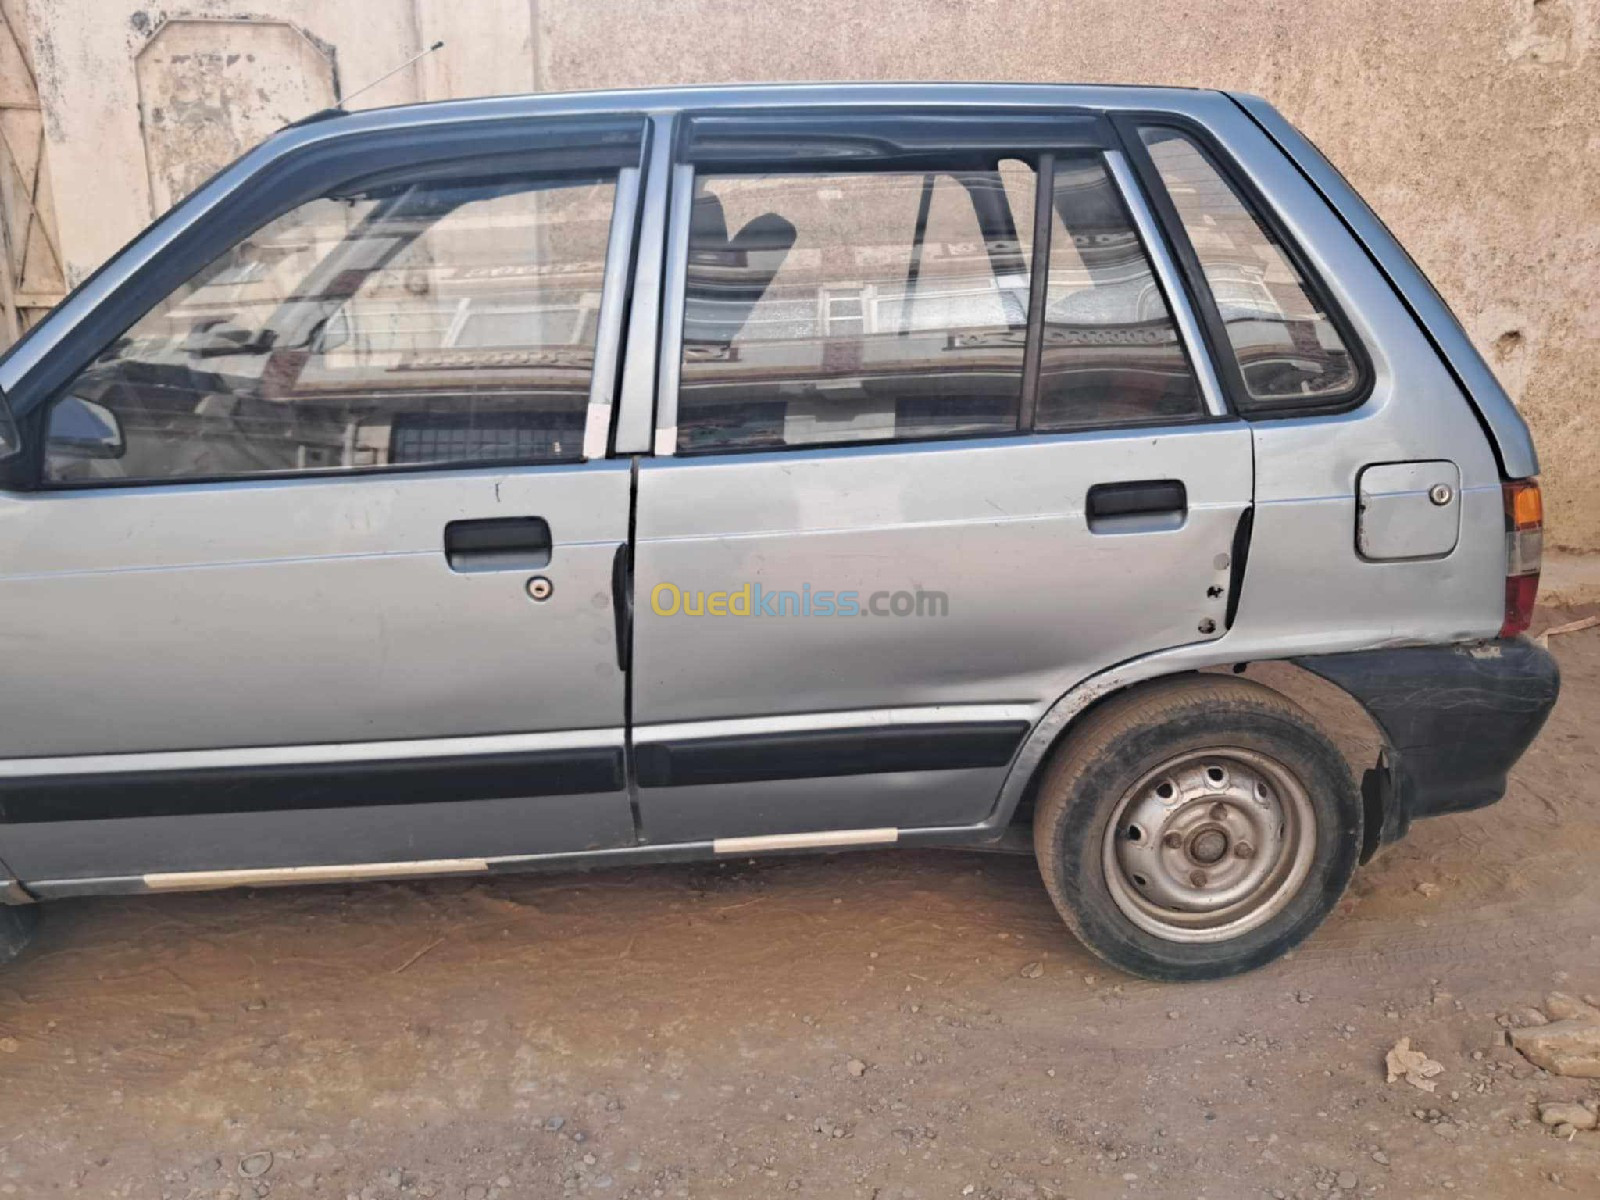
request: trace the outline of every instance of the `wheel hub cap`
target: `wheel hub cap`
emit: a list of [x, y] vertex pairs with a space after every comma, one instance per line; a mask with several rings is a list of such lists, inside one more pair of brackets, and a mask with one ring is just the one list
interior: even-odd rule
[[1177, 941], [1210, 941], [1233, 937], [1270, 919], [1290, 901], [1308, 872], [1315, 845], [1315, 820], [1306, 792], [1292, 773], [1272, 759], [1250, 750], [1193, 751], [1163, 764], [1140, 780], [1120, 801], [1105, 835], [1104, 864], [1112, 896], [1120, 909], [1145, 930]]
[[1214, 864], [1226, 854], [1229, 843], [1226, 831], [1215, 827], [1208, 827], [1196, 833], [1191, 839], [1188, 846], [1189, 857], [1199, 864], [1206, 865]]

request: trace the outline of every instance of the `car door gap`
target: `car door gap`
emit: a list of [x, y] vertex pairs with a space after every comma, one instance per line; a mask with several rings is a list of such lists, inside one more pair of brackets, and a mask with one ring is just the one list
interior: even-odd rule
[[636, 534], [640, 456], [636, 454], [630, 457], [629, 509], [625, 544], [618, 547], [618, 560], [622, 570], [614, 574], [613, 584], [618, 626], [618, 666], [623, 671], [624, 731], [624, 776], [636, 844], [646, 842], [639, 799], [634, 741], [633, 692], [634, 672], [632, 666], [634, 561]]

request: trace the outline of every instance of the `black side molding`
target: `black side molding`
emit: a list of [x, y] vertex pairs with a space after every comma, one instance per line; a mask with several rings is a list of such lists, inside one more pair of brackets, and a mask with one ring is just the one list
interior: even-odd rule
[[0, 780], [0, 824], [32, 823], [228, 813], [347, 808], [616, 792], [624, 786], [621, 747], [596, 748], [459, 757], [211, 768], [197, 770], [41, 776]]
[[639, 787], [650, 788], [878, 774], [894, 772], [999, 767], [1007, 765], [1030, 728], [1026, 721], [925, 724], [782, 733], [635, 744], [635, 761]]
[[1492, 804], [1504, 795], [1508, 773], [1541, 729], [1559, 694], [1559, 669], [1551, 654], [1525, 637], [1454, 645], [1410, 647], [1295, 658], [1291, 661], [1341, 688], [1363, 706], [1382, 730], [1386, 743], [1383, 759], [1362, 781], [1369, 809], [1367, 857], [1380, 845], [1402, 837], [1413, 818], [1469, 810]]

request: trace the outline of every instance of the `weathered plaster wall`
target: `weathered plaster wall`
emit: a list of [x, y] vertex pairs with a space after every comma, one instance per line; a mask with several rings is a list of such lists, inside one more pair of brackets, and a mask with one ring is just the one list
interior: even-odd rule
[[1600, 72], [1600, 0], [1077, 0], [813, 0], [802, 6], [762, 0], [325, 0], [198, 0], [162, 13], [129, 0], [31, 0], [30, 23], [46, 116], [64, 255], [74, 276], [90, 268], [151, 218], [153, 205], [134, 62], [161, 18], [251, 16], [292, 22], [330, 49], [344, 90], [376, 77], [421, 45], [445, 37], [447, 49], [362, 97], [361, 106], [454, 95], [731, 80], [983, 79], [1158, 83], [1244, 89], [1268, 96], [1346, 172], [1435, 280], [1515, 395], [1534, 427], [1544, 461], [1551, 544], [1600, 551], [1600, 439], [1590, 430], [1600, 391]]

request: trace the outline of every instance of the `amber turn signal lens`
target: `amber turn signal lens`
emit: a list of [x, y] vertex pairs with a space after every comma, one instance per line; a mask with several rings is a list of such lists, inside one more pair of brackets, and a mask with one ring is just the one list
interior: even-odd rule
[[1533, 480], [1507, 482], [1503, 487], [1508, 529], [1519, 530], [1542, 528], [1543, 520], [1542, 499], [1538, 482]]

